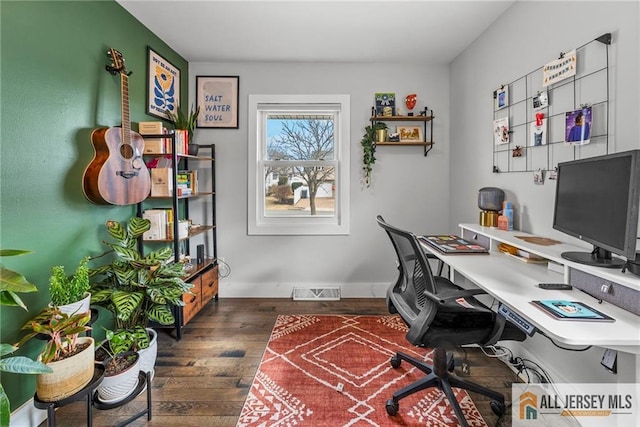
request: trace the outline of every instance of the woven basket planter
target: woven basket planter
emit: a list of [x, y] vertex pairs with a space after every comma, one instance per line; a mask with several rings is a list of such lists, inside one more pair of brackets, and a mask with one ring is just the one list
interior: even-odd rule
[[81, 352], [71, 357], [59, 361], [47, 363], [54, 373], [40, 374], [36, 376], [36, 392], [39, 399], [46, 402], [58, 401], [66, 398], [79, 391], [87, 385], [93, 377], [94, 371], [94, 358], [95, 344], [93, 338], [87, 337], [81, 337], [77, 339], [79, 344], [89, 342], [91, 344]]

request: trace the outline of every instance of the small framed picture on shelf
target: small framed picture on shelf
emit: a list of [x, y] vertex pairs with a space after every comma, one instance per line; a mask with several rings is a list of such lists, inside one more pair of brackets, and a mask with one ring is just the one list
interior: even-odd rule
[[423, 142], [423, 134], [421, 126], [397, 126], [397, 132], [399, 135], [399, 142]]
[[497, 110], [503, 109], [509, 105], [508, 85], [503, 85], [494, 91], [494, 95], [495, 105], [494, 109]]
[[376, 116], [383, 116], [387, 117], [396, 115], [395, 93], [375, 93], [375, 112]]

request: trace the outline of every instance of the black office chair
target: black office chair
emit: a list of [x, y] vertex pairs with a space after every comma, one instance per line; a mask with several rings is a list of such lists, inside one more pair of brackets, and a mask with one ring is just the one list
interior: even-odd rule
[[462, 426], [468, 425], [451, 387], [469, 390], [490, 397], [492, 410], [499, 416], [503, 414], [505, 409], [504, 398], [502, 394], [453, 375], [453, 359], [447, 357], [446, 347], [457, 347], [468, 344], [491, 345], [500, 340], [513, 340], [522, 341], [527, 337], [523, 332], [474, 298], [474, 295], [486, 293], [479, 289], [465, 290], [444, 277], [433, 275], [426, 256], [417, 238], [413, 233], [401, 230], [386, 223], [382, 217], [378, 215], [377, 222], [387, 233], [397, 254], [399, 274], [396, 283], [387, 290], [387, 301], [389, 313], [398, 313], [409, 328], [406, 338], [413, 345], [434, 348], [433, 366], [400, 352], [391, 358], [391, 365], [397, 369], [404, 360], [425, 372], [427, 376], [396, 392], [386, 404], [388, 415], [397, 415], [400, 400], [412, 394], [431, 387], [437, 387], [443, 391]]

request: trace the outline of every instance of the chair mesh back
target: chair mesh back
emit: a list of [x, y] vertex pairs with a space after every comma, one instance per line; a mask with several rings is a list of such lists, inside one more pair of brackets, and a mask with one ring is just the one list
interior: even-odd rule
[[400, 279], [395, 288], [394, 292], [403, 296], [403, 300], [413, 308], [416, 313], [420, 312], [425, 306], [427, 299], [424, 293], [427, 290], [432, 293], [437, 294], [431, 269], [427, 259], [416, 237], [413, 233], [398, 229], [384, 222], [379, 220], [379, 224], [384, 228], [391, 240], [398, 256], [398, 261], [400, 265]]

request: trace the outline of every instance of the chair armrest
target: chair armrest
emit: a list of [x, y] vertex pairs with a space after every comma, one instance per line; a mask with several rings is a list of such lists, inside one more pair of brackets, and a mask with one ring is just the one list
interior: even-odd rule
[[479, 288], [473, 289], [465, 289], [461, 288], [446, 278], [438, 276], [439, 277], [434, 277], [437, 290], [437, 295], [427, 291], [424, 292], [425, 296], [431, 300], [440, 304], [442, 304], [461, 298], [483, 294], [487, 292]]

